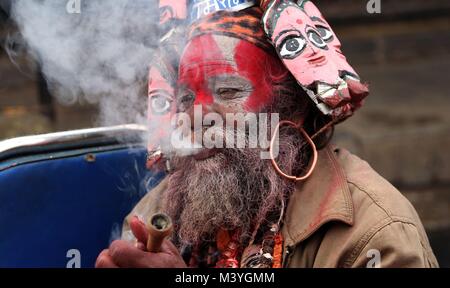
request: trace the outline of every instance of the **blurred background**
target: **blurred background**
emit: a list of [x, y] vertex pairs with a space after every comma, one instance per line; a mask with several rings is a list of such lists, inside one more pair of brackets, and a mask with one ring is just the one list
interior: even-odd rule
[[[430, 240], [441, 266], [450, 267], [450, 88], [450, 0], [409, 0], [405, 1], [381, 0], [381, 13], [368, 14], [365, 0], [316, 0], [317, 4], [334, 29], [343, 44], [343, 51], [362, 79], [370, 84], [371, 93], [364, 107], [351, 119], [337, 127], [334, 141], [350, 150], [369, 162], [374, 169], [396, 186], [415, 206], [429, 234]], [[98, 126], [98, 105], [86, 103], [81, 100], [71, 105], [63, 105], [53, 98], [37, 63], [31, 61], [20, 41], [14, 38], [17, 29], [9, 16], [10, 1], [0, 0], [0, 140], [20, 136]], [[14, 61], [9, 58], [6, 47], [15, 53]]]

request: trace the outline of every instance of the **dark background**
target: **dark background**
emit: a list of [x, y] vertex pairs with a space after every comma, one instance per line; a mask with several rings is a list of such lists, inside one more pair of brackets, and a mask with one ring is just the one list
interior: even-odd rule
[[[337, 128], [335, 141], [365, 159], [382, 175], [395, 185], [415, 206], [429, 234], [431, 242], [441, 266], [450, 267], [450, 87], [450, 0], [381, 0], [381, 14], [369, 14], [366, 9], [367, 0], [317, 0], [315, 2], [332, 25], [342, 42], [344, 53], [363, 79], [370, 84], [371, 94], [363, 109], [352, 118]], [[23, 65], [28, 61], [26, 57], [16, 59], [17, 65], [13, 64], [4, 49], [5, 45], [14, 45], [13, 50], [20, 52], [22, 48], [20, 41], [9, 41], [16, 30], [8, 18], [8, 1], [0, 0], [0, 41], [2, 48], [0, 52], [0, 139], [32, 134], [96, 126], [97, 106], [84, 103], [64, 107], [52, 98], [36, 65]]]

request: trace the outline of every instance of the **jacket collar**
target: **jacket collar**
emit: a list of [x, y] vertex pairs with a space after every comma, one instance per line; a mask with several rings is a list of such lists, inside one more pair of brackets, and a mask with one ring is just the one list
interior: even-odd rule
[[319, 151], [318, 161], [314, 172], [306, 181], [298, 183], [296, 189], [290, 198], [286, 213], [284, 224], [282, 230], [286, 246], [292, 246], [305, 240], [327, 222], [334, 221], [340, 221], [353, 226], [353, 204], [348, 184], [343, 170], [339, 164], [333, 148], [327, 147]]

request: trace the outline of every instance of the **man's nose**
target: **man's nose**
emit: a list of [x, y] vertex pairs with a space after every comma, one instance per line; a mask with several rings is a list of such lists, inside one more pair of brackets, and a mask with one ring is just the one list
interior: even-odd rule
[[200, 119], [199, 121], [203, 122], [203, 118], [204, 118], [206, 114], [212, 112], [212, 106], [214, 105], [208, 104], [203, 104], [199, 102], [195, 101], [185, 112], [189, 117], [191, 121], [191, 127], [193, 131], [196, 119]]
[[208, 105], [213, 104], [214, 100], [214, 99], [210, 92], [206, 90], [205, 91], [201, 90], [203, 91], [199, 91], [195, 94], [194, 105]]

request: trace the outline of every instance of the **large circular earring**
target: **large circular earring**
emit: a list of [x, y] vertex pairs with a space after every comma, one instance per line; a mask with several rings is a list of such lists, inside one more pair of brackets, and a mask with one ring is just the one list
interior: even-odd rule
[[[301, 124], [294, 123], [293, 121], [280, 121], [276, 127], [273, 133], [271, 140], [269, 149], [270, 157], [273, 166], [276, 171], [282, 176], [290, 180], [301, 181], [305, 180], [310, 177], [314, 170], [317, 163], [318, 158], [318, 154], [316, 146], [310, 136], [306, 132], [303, 128]], [[286, 125], [291, 126], [300, 131], [307, 141], [313, 150], [312, 161], [308, 170], [303, 176], [296, 176], [287, 174], [281, 170], [277, 163], [273, 154], [273, 148], [278, 131], [279, 132], [281, 125]]]

